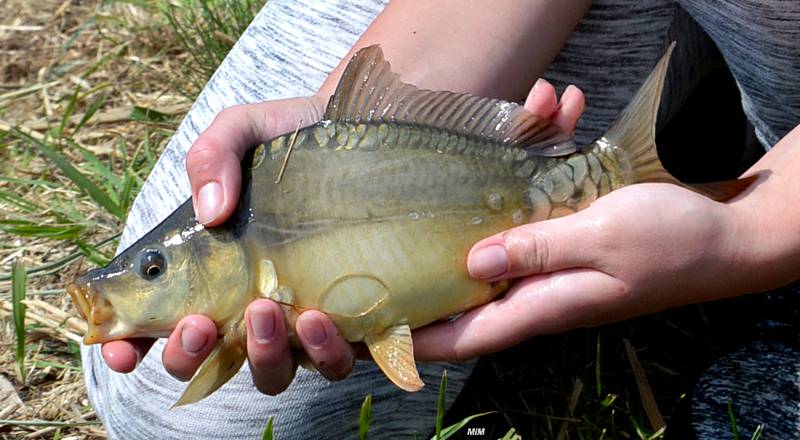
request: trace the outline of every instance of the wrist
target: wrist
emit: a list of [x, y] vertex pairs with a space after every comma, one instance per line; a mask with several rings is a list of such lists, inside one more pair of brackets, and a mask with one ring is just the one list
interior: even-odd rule
[[736, 276], [739, 280], [739, 287], [743, 293], [760, 292], [785, 285], [800, 278], [800, 218], [795, 207], [790, 205], [777, 206], [769, 193], [756, 189], [735, 203], [728, 206], [732, 214], [730, 219], [734, 224], [729, 239], [736, 264]]

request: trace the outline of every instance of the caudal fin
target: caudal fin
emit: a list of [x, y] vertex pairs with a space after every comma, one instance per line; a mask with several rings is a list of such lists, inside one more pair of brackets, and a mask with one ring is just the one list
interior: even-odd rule
[[630, 164], [634, 182], [666, 182], [680, 185], [718, 201], [725, 201], [737, 195], [751, 184], [758, 176], [734, 180], [699, 184], [684, 184], [668, 173], [659, 159], [655, 141], [655, 124], [670, 58], [675, 46], [674, 41], [652, 71], [632, 100], [600, 141], [623, 150]]

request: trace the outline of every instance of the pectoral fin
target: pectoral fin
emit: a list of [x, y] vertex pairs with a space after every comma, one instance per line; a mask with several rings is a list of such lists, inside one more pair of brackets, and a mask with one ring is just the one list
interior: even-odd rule
[[393, 383], [403, 390], [411, 392], [419, 391], [424, 385], [419, 376], [415, 363], [413, 351], [413, 344], [410, 327], [406, 325], [398, 325], [389, 328], [380, 334], [367, 336], [364, 340], [373, 358], [384, 373]]
[[246, 357], [246, 332], [244, 320], [240, 318], [217, 344], [196, 373], [179, 399], [172, 407], [176, 407], [197, 402], [210, 395], [234, 376], [240, 369]]

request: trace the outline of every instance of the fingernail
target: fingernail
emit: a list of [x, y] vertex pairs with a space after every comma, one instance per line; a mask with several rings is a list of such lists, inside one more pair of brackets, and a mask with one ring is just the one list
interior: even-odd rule
[[468, 270], [470, 275], [475, 278], [484, 279], [495, 277], [503, 274], [508, 271], [508, 259], [506, 251], [504, 247], [500, 245], [492, 245], [478, 249], [468, 258]]
[[253, 333], [257, 341], [261, 343], [266, 343], [271, 341], [275, 334], [275, 317], [272, 309], [263, 305], [255, 305], [250, 308], [250, 321]]
[[548, 81], [542, 78], [539, 78], [535, 83], [531, 90], [531, 94], [535, 94], [538, 88], [541, 86], [549, 83]]
[[327, 339], [327, 333], [322, 323], [315, 319], [311, 319], [303, 325], [303, 333], [307, 342], [315, 348], [321, 348], [325, 343]]
[[531, 90], [531, 94], [534, 94], [539, 87], [544, 81], [544, 80], [540, 78], [536, 81]]
[[218, 217], [221, 213], [223, 201], [223, 191], [221, 185], [215, 180], [204, 185], [198, 192], [198, 201], [196, 211], [196, 215], [197, 221], [203, 224], [209, 223]]
[[567, 94], [567, 93], [571, 93], [577, 90], [577, 88], [575, 85], [571, 84], [569, 84], [565, 89], [563, 94], [561, 95], [563, 96]]
[[185, 323], [181, 330], [181, 346], [183, 350], [191, 354], [195, 354], [201, 351], [207, 342], [206, 336], [195, 326], [193, 322]]

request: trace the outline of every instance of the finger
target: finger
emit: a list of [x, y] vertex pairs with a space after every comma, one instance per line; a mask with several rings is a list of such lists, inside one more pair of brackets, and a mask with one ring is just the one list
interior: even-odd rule
[[275, 395], [285, 390], [293, 380], [297, 366], [291, 354], [282, 311], [280, 306], [272, 301], [258, 300], [249, 305], [246, 312], [247, 340], [247, 346], [248, 358], [254, 383], [260, 392], [270, 395]]
[[354, 348], [343, 338], [334, 324], [325, 314], [317, 311], [308, 311], [301, 314], [297, 320], [297, 333], [309, 358], [323, 376], [331, 380], [341, 380], [348, 376], [352, 370], [355, 360]]
[[194, 205], [198, 221], [211, 227], [220, 224], [231, 214], [235, 207], [241, 183], [240, 162], [247, 149], [259, 142], [263, 134], [263, 126], [258, 119], [257, 114], [260, 110], [259, 105], [241, 105], [228, 108], [219, 113], [212, 123], [197, 139], [186, 156], [186, 168], [193, 191]]
[[180, 380], [189, 380], [194, 374], [214, 347], [217, 341], [217, 329], [213, 321], [203, 315], [191, 315], [182, 319], [170, 336], [162, 354], [162, 361], [165, 368], [171, 375]]
[[536, 115], [546, 118], [550, 118], [557, 109], [558, 105], [555, 88], [547, 81], [543, 79], [538, 79], [530, 91], [525, 103], [524, 108]]
[[155, 341], [154, 339], [146, 338], [134, 338], [130, 339], [108, 342], [103, 344], [101, 351], [107, 365], [113, 370], [120, 373], [128, 373], [134, 370], [137, 365], [146, 354]]
[[453, 322], [442, 322], [419, 329], [414, 332], [415, 358], [420, 361], [461, 361], [508, 348], [537, 335], [555, 333], [578, 327], [600, 324], [618, 318], [612, 311], [626, 301], [629, 293], [622, 282], [604, 273], [590, 269], [575, 269], [552, 274], [538, 275], [521, 280], [502, 298], [470, 311]]
[[558, 108], [555, 112], [552, 120], [554, 124], [562, 128], [565, 133], [571, 133], [574, 131], [578, 121], [585, 107], [585, 98], [583, 92], [578, 88], [573, 85], [569, 85], [562, 94]]
[[604, 242], [601, 238], [602, 224], [591, 212], [591, 208], [565, 217], [523, 225], [492, 236], [475, 244], [468, 255], [467, 268], [472, 277], [489, 281], [550, 272], [575, 267], [587, 267], [593, 264], [597, 255], [601, 253]]

